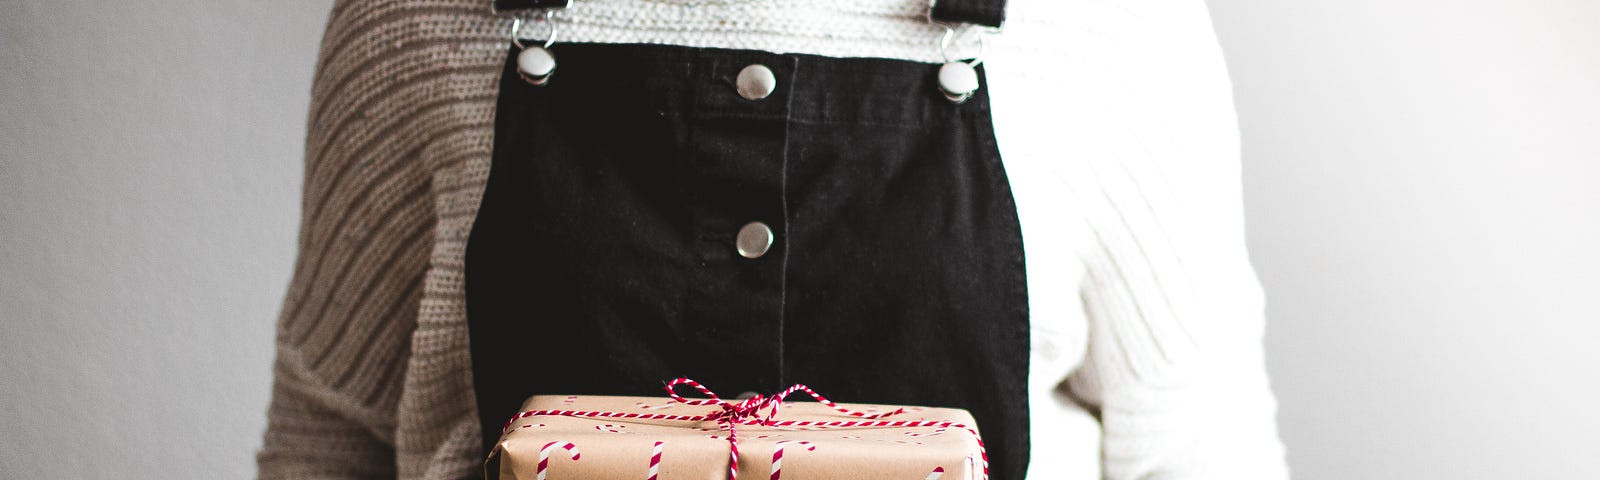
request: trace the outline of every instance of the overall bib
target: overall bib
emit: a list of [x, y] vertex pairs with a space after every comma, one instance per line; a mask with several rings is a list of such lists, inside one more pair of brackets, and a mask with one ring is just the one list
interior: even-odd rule
[[[838, 401], [965, 408], [973, 413], [987, 445], [994, 480], [1022, 479], [1028, 460], [1028, 309], [1022, 242], [1016, 209], [992, 130], [986, 84], [962, 104], [951, 103], [935, 85], [939, 64], [640, 44], [555, 44], [560, 70], [542, 87], [520, 78], [513, 46], [500, 83], [491, 171], [465, 254], [467, 307], [474, 380], [485, 451], [497, 440], [501, 425], [533, 394], [661, 395], [662, 381], [687, 375], [722, 393], [775, 391], [802, 382]], [[735, 87], [742, 72], [757, 65], [777, 81], [765, 97], [750, 100]], [[944, 2], [940, 5], [999, 6], [999, 1]]]

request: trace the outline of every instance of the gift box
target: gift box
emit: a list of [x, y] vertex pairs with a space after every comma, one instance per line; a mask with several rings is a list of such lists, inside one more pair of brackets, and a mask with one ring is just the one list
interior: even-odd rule
[[[509, 480], [718, 480], [742, 477], [777, 480], [858, 479], [972, 480], [987, 479], [987, 458], [973, 418], [964, 409], [854, 404], [836, 404], [799, 384], [774, 396], [759, 396], [743, 400], [724, 400], [687, 378], [668, 383], [668, 397], [545, 395], [531, 397], [503, 430], [485, 465], [485, 478]], [[698, 388], [706, 398], [684, 398], [673, 390], [680, 385]], [[789, 393], [807, 393], [818, 401], [784, 401]]]

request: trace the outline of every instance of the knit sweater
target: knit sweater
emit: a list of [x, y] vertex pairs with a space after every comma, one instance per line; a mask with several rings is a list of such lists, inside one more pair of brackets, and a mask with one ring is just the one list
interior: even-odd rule
[[[1260, 344], [1264, 324], [1262, 294], [1245, 252], [1237, 139], [1228, 79], [1202, 0], [1010, 0], [1005, 31], [989, 38], [985, 58], [997, 141], [1016, 199], [1024, 237], [1031, 318], [1031, 478], [1281, 478], [1286, 476]], [[279, 321], [273, 395], [259, 466], [261, 478], [460, 478], [482, 467], [465, 311], [463, 253], [489, 170], [497, 84], [508, 46], [509, 18], [490, 11], [489, 0], [338, 0], [330, 16], [317, 66], [306, 148], [300, 252]], [[561, 42], [656, 43], [936, 62], [940, 29], [926, 23], [927, 0], [579, 0], [558, 15]]]

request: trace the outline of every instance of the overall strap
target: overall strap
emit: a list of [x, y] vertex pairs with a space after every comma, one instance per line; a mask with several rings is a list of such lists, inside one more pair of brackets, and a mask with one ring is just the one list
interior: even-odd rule
[[933, 0], [932, 8], [930, 16], [934, 21], [953, 24], [967, 23], [995, 28], [1000, 28], [1004, 20], [1006, 0]]
[[[998, 28], [1003, 24], [1006, 0], [932, 0], [931, 16], [933, 20], [945, 23], [968, 23]], [[494, 6], [497, 11], [552, 8], [563, 8], [569, 6], [572, 0], [494, 0]]]
[[571, 0], [494, 0], [494, 9], [498, 12], [531, 9], [564, 8], [570, 6]]

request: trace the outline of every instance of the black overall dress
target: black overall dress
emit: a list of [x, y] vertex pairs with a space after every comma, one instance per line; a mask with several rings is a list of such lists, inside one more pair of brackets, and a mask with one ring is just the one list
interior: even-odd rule
[[[1022, 240], [1016, 210], [992, 129], [986, 83], [965, 103], [953, 104], [936, 88], [937, 64], [657, 45], [557, 43], [558, 72], [542, 87], [519, 78], [512, 46], [500, 85], [490, 177], [465, 253], [467, 306], [475, 390], [486, 451], [527, 396], [539, 394], [661, 395], [662, 382], [686, 375], [728, 396], [745, 391], [768, 393], [801, 382], [840, 402], [964, 407], [974, 414], [988, 448], [994, 480], [1021, 480], [1027, 467], [1029, 326]], [[765, 65], [778, 81], [770, 96], [750, 101], [735, 91], [735, 77], [748, 65]], [[771, 245], [759, 252], [736, 248], [736, 237], [746, 228], [770, 230]], [[943, 6], [997, 7], [1000, 1], [942, 2]]]

